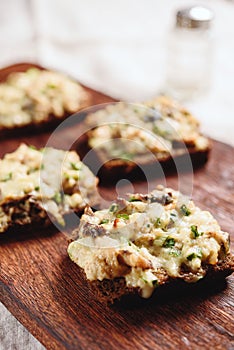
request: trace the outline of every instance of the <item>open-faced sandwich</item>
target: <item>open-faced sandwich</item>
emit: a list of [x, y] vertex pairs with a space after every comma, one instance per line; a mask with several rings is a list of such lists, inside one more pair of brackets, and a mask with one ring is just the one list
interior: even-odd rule
[[[181, 166], [183, 159], [185, 168], [194, 165], [202, 165], [207, 159], [208, 153], [210, 149], [210, 141], [200, 133], [199, 123], [195, 117], [177, 102], [165, 96], [159, 96], [153, 100], [140, 104], [131, 104], [123, 102], [113, 104], [103, 107], [97, 111], [88, 114], [85, 120], [85, 125], [86, 131], [85, 136], [77, 147], [82, 156], [95, 173], [100, 168], [99, 176], [106, 179], [111, 178], [135, 175], [139, 172], [139, 168], [146, 169], [153, 164], [158, 163], [163, 167]], [[98, 163], [93, 161], [96, 156]], [[93, 153], [95, 157], [90, 157]]]
[[139, 294], [144, 298], [149, 298], [155, 289], [163, 285], [179, 281], [193, 283], [202, 279], [217, 278], [224, 278], [234, 271], [234, 257], [230, 252], [229, 234], [222, 231], [217, 222], [211, 214], [198, 208], [193, 202], [178, 192], [168, 188], [159, 187], [147, 195], [139, 194], [131, 194], [127, 200], [119, 199], [107, 209], [94, 212], [89, 208], [86, 209], [79, 226], [75, 231], [76, 239], [68, 245], [68, 253], [71, 259], [80, 267], [80, 271], [83, 272], [100, 299], [111, 302], [126, 294]]
[[90, 96], [79, 84], [70, 78], [60, 73], [47, 70], [43, 70], [35, 68], [31, 68], [24, 72], [16, 72], [9, 75], [6, 81], [0, 84], [0, 136], [12, 134], [16, 136], [19, 131], [36, 130], [41, 130], [51, 126], [55, 126], [68, 116], [86, 107], [90, 102]]
[[95, 194], [96, 192], [97, 179], [88, 168], [80, 160], [78, 155], [73, 151], [67, 152], [52, 148], [37, 149], [22, 143], [15, 152], [7, 154], [0, 161], [0, 234], [12, 227], [22, 225], [29, 225], [38, 223], [42, 225], [49, 223], [48, 217], [61, 225], [64, 225], [64, 216], [72, 212], [76, 213], [81, 212], [87, 204], [94, 205], [96, 200]]

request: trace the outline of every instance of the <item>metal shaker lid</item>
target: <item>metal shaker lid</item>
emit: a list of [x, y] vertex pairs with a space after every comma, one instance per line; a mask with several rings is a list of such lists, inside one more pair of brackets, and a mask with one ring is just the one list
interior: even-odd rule
[[178, 11], [176, 15], [176, 26], [180, 28], [204, 29], [205, 29], [209, 28], [214, 16], [213, 12], [210, 9], [203, 6], [194, 6], [192, 7], [185, 8], [183, 9]]

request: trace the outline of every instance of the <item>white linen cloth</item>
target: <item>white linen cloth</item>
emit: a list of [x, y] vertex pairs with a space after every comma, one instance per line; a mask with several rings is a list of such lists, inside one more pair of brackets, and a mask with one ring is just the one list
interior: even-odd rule
[[[150, 98], [163, 89], [165, 73], [166, 41], [168, 32], [174, 24], [175, 10], [185, 5], [201, 4], [201, 1], [175, 0], [85, 0], [9, 0], [0, 2], [0, 67], [20, 62], [37, 62], [44, 66], [66, 72], [85, 84], [96, 89], [118, 98], [132, 101]], [[215, 16], [213, 31], [215, 48], [213, 74], [213, 84], [208, 94], [202, 98], [187, 103], [187, 105], [201, 121], [203, 131], [210, 136], [234, 145], [234, 39], [234, 4], [227, 0], [203, 0], [204, 4], [214, 10]], [[23, 350], [43, 348], [8, 312], [4, 307], [0, 304], [0, 350], [18, 349]]]

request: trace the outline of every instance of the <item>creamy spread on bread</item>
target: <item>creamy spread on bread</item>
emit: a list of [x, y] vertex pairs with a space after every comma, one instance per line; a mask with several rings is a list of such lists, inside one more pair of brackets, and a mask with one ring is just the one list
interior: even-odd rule
[[0, 128], [10, 128], [27, 125], [31, 123], [39, 123], [43, 121], [47, 121], [51, 116], [58, 118], [64, 117], [67, 113], [71, 114], [86, 106], [88, 98], [87, 92], [76, 82], [70, 78], [60, 73], [46, 70], [40, 70], [35, 68], [31, 68], [25, 72], [11, 73], [5, 82], [0, 84]]
[[183, 280], [187, 282], [195, 282], [204, 277], [207, 271], [207, 266], [214, 266], [229, 253], [229, 235], [221, 230], [217, 222], [209, 212], [199, 209], [192, 201], [178, 192], [168, 188], [159, 187], [148, 195], [136, 194], [129, 195], [128, 200], [119, 199], [107, 209], [94, 212], [88, 208], [82, 217], [79, 227], [76, 232], [79, 237], [68, 246], [68, 253], [71, 259], [84, 270], [88, 280], [93, 281], [123, 277], [128, 288], [138, 288], [143, 297], [148, 298], [157, 286], [165, 283], [165, 272], [169, 278]]
[[145, 102], [141, 104], [131, 104], [123, 102], [109, 105], [102, 109], [88, 115], [86, 119], [86, 125], [92, 129], [88, 132], [89, 146], [107, 153], [114, 158], [120, 158], [128, 160], [132, 160], [137, 156], [152, 152], [153, 154], [157, 154], [159, 160], [171, 155], [179, 155], [185, 151], [185, 145], [196, 148], [197, 151], [209, 148], [209, 142], [207, 138], [201, 135], [200, 130], [199, 123], [195, 117], [175, 101], [165, 96], [159, 96], [154, 100]]
[[4, 158], [0, 160], [0, 232], [5, 231], [5, 223], [11, 219], [9, 215], [3, 210], [4, 205], [25, 198], [32, 198], [43, 208], [51, 214], [60, 224], [64, 224], [63, 214], [72, 209], [76, 211], [85, 207], [94, 193], [96, 188], [97, 180], [90, 170], [81, 162], [77, 153], [73, 151], [67, 152], [52, 148], [37, 149], [22, 143], [15, 152], [6, 154]]

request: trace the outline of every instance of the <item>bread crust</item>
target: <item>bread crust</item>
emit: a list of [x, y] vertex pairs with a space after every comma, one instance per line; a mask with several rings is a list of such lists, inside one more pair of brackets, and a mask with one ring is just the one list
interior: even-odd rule
[[183, 154], [171, 154], [163, 158], [157, 159], [156, 153], [154, 160], [147, 161], [145, 157], [139, 157], [134, 161], [126, 160], [118, 158], [119, 159], [106, 160], [109, 158], [102, 152], [98, 152], [97, 150], [93, 150], [89, 145], [89, 140], [92, 134], [90, 132], [83, 135], [76, 143], [75, 147], [79, 155], [94, 173], [96, 173], [100, 180], [100, 184], [105, 183], [109, 184], [124, 178], [131, 180], [137, 179], [142, 180], [147, 180], [150, 178], [156, 178], [161, 176], [163, 170], [166, 175], [177, 172], [185, 172], [202, 167], [208, 160], [212, 145], [211, 141], [209, 139], [209, 144], [207, 148], [203, 149], [198, 149], [195, 147], [191, 147], [185, 148]]
[[[47, 148], [40, 150], [22, 143], [14, 152], [5, 155], [0, 161], [1, 165], [0, 180], [0, 233], [6, 232], [11, 228], [17, 226], [24, 226], [39, 223], [43, 226], [47, 226], [52, 221], [57, 223], [63, 227], [66, 223], [66, 217], [73, 213], [80, 214], [82, 213], [87, 204], [93, 206], [97, 204], [98, 200], [97, 192], [95, 191], [98, 180], [92, 173], [80, 160], [77, 154], [73, 151], [67, 152], [52, 148]], [[58, 172], [61, 168], [61, 174]]]
[[[97, 280], [95, 281], [90, 281], [86, 279], [84, 271], [80, 267], [79, 269], [80, 273], [86, 280], [92, 289], [96, 296], [99, 301], [106, 303], [113, 303], [117, 300], [120, 300], [123, 296], [134, 295], [139, 295], [139, 288], [131, 288], [127, 287], [124, 277], [116, 278], [111, 280], [105, 279], [102, 281]], [[230, 275], [234, 272], [234, 256], [229, 253], [223, 261], [219, 261], [218, 265], [207, 265], [206, 268], [207, 272], [205, 276], [199, 283], [205, 283], [223, 279]], [[188, 283], [180, 279], [174, 278], [169, 277], [163, 269], [161, 272], [161, 282], [155, 290], [153, 294], [157, 294], [158, 288], [169, 286], [173, 287], [179, 284], [183, 286], [188, 285]], [[197, 282], [189, 285], [197, 285]]]
[[156, 178], [162, 176], [162, 171], [166, 173], [175, 172], [183, 172], [190, 171], [203, 165], [207, 161], [211, 147], [211, 141], [206, 137], [201, 134], [198, 120], [188, 111], [176, 101], [166, 96], [158, 96], [152, 101], [148, 101], [138, 104], [132, 104], [121, 102], [115, 104], [111, 104], [93, 112], [88, 113], [84, 123], [86, 130], [81, 138], [77, 141], [76, 148], [78, 152], [91, 169], [99, 175], [101, 181], [106, 183], [124, 178], [133, 179], [147, 179], [150, 177]]

